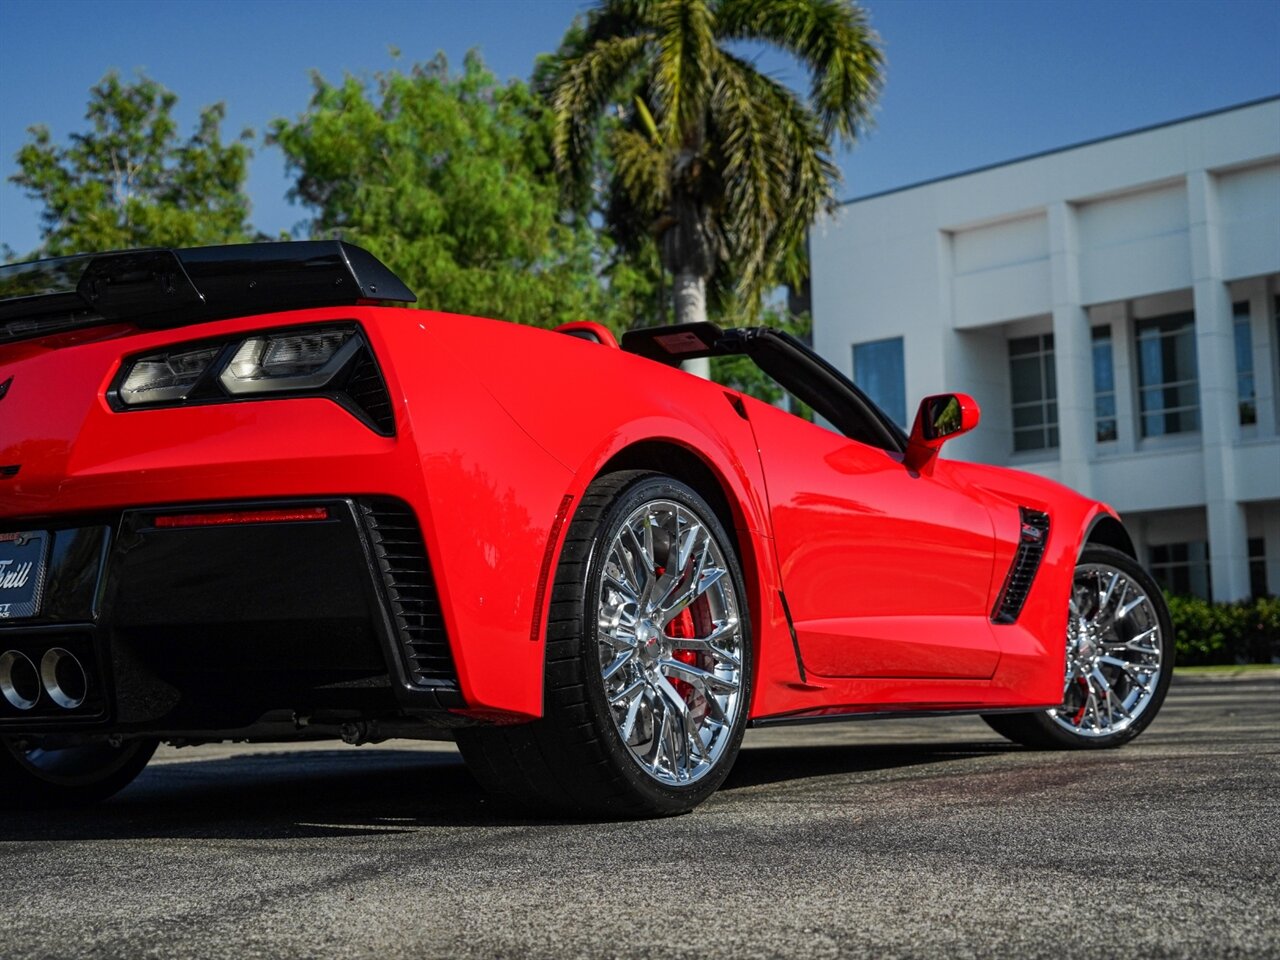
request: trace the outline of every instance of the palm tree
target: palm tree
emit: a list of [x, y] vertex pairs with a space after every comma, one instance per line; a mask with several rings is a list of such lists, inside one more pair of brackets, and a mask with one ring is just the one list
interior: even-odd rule
[[[607, 178], [605, 220], [623, 249], [636, 249], [652, 235], [673, 282], [676, 317], [681, 322], [705, 320], [708, 289], [734, 293], [750, 307], [769, 284], [799, 278], [805, 232], [822, 208], [833, 201], [840, 175], [831, 158], [832, 140], [849, 145], [866, 124], [881, 83], [882, 55], [863, 11], [850, 0], [602, 0], [569, 34], [541, 78], [554, 118], [554, 159], [568, 191], [578, 206], [585, 205], [602, 170]], [[793, 55], [811, 76], [808, 100], [757, 69], [741, 48], [763, 42]]]

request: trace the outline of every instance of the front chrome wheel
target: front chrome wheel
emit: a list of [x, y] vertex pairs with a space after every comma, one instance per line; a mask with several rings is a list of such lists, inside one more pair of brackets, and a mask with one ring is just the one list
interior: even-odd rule
[[1013, 741], [1036, 748], [1093, 749], [1116, 747], [1138, 736], [1156, 717], [1168, 689], [1174, 663], [1174, 634], [1166, 603], [1156, 583], [1132, 556], [1109, 547], [1089, 543], [1076, 564], [1069, 596], [1062, 705], [1037, 712], [989, 714], [982, 717], [994, 730]]
[[601, 679], [617, 733], [638, 766], [651, 778], [669, 787], [693, 784], [714, 769], [732, 740], [742, 703], [743, 634], [740, 599], [722, 548], [705, 519], [688, 506], [670, 499], [653, 499], [631, 510], [607, 546], [597, 601], [596, 641]]
[[1154, 602], [1145, 588], [1123, 570], [1107, 563], [1084, 563], [1076, 568], [1070, 603], [1067, 646], [1067, 658], [1062, 707], [1048, 713], [1061, 729], [1080, 737], [1105, 737], [1127, 730], [1150, 706], [1161, 678], [1164, 641], [1160, 619]]

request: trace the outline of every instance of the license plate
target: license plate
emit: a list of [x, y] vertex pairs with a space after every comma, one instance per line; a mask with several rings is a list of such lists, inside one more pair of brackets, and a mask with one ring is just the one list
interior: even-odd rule
[[47, 560], [49, 536], [46, 531], [16, 533], [0, 533], [0, 620], [30, 618], [38, 615], [42, 598]]

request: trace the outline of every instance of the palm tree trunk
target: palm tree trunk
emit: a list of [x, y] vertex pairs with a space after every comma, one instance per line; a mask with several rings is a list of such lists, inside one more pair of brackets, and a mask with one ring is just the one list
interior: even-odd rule
[[[677, 323], [705, 322], [707, 318], [706, 293], [706, 279], [693, 271], [681, 271], [675, 275], [673, 283], [673, 294], [675, 309], [675, 318]], [[682, 369], [690, 373], [710, 380], [710, 367], [708, 358], [700, 358], [682, 362]]]
[[706, 322], [707, 318], [706, 295], [706, 279], [693, 271], [681, 271], [674, 276], [673, 291], [676, 323]]

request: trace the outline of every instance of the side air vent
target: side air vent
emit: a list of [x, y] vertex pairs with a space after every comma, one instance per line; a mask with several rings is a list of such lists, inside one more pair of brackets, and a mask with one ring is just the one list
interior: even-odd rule
[[1043, 556], [1048, 537], [1050, 524], [1048, 514], [1020, 506], [1021, 522], [1020, 541], [1014, 560], [1008, 573], [991, 617], [993, 624], [1011, 624], [1016, 622], [1033, 583]]
[[438, 597], [419, 524], [412, 510], [404, 503], [389, 499], [368, 499], [360, 502], [359, 506], [384, 585], [392, 620], [397, 633], [406, 674], [415, 686], [457, 688], [457, 678]]
[[371, 424], [383, 435], [390, 436], [395, 433], [395, 418], [388, 389], [367, 345], [357, 357], [343, 391], [345, 395], [365, 416]]

